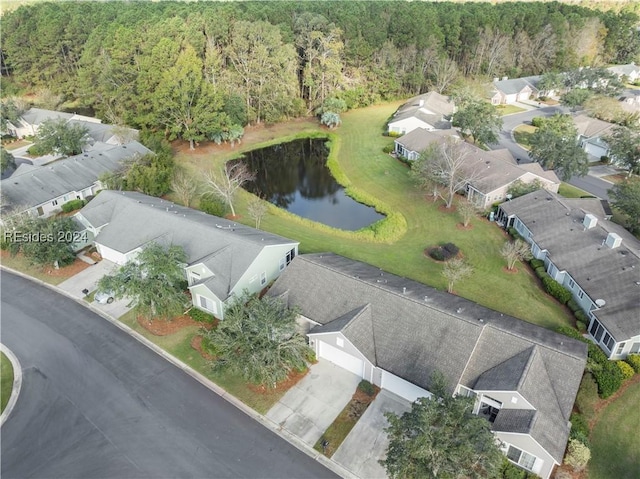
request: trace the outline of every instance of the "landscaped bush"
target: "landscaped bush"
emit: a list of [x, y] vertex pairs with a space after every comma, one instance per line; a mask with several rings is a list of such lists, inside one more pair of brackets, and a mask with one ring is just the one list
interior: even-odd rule
[[550, 279], [550, 276], [548, 275], [544, 266], [542, 266], [535, 269], [536, 276], [541, 279], [545, 277], [549, 277]]
[[557, 328], [556, 327], [556, 332], [572, 338], [575, 339], [579, 340], [586, 343], [590, 342], [584, 338], [577, 330], [569, 326], [561, 326]]
[[575, 405], [587, 421], [591, 419], [595, 413], [595, 407], [598, 401], [598, 392], [597, 385], [592, 375], [588, 372], [586, 372], [583, 377], [577, 395]]
[[459, 253], [459, 249], [455, 244], [451, 243], [446, 243], [442, 248], [448, 253], [449, 257], [453, 257], [457, 255]]
[[363, 392], [369, 396], [373, 396], [375, 393], [375, 389], [373, 385], [373, 384], [368, 381], [363, 379], [358, 385], [358, 389]]
[[47, 152], [37, 145], [33, 145], [27, 149], [27, 153], [32, 156], [35, 157], [42, 156], [46, 154]]
[[217, 199], [210, 198], [206, 197], [201, 197], [199, 204], [199, 209], [204, 212], [215, 216], [224, 217], [227, 208], [225, 203]]
[[451, 243], [446, 243], [446, 244], [433, 248], [427, 250], [428, 254], [434, 259], [438, 261], [446, 261], [457, 256], [459, 252], [459, 248], [455, 244]]
[[585, 333], [587, 330], [587, 324], [589, 324], [579, 320], [576, 320], [576, 327], [580, 333]]
[[441, 248], [433, 248], [428, 251], [429, 255], [434, 259], [438, 261], [444, 261], [445, 259], [444, 254]]
[[601, 155], [600, 161], [604, 164], [609, 164], [610, 162], [610, 157], [605, 155], [603, 155], [602, 157]]
[[525, 470], [517, 466], [512, 463], [505, 457], [503, 460], [500, 471], [500, 479], [534, 479], [540, 477], [535, 474], [531, 472]]
[[577, 440], [571, 439], [565, 456], [564, 463], [572, 467], [576, 471], [583, 471], [591, 457], [590, 450], [587, 446]]
[[599, 396], [604, 399], [609, 397], [621, 387], [623, 380], [623, 373], [614, 361], [609, 361], [600, 348], [594, 344], [589, 344], [588, 365], [597, 384]]
[[628, 362], [622, 361], [615, 361], [616, 364], [620, 370], [622, 374], [623, 378], [623, 380], [625, 380], [629, 379], [634, 376], [635, 372], [632, 366], [627, 363]]
[[545, 118], [543, 117], [533, 117], [531, 121], [531, 125], [538, 128], [541, 127], [545, 120]]
[[633, 368], [636, 373], [640, 372], [640, 354], [631, 354], [627, 356], [626, 361]]
[[62, 211], [66, 213], [77, 210], [83, 207], [86, 203], [84, 200], [78, 199], [77, 199], [69, 201], [61, 206]]
[[574, 312], [574, 314], [577, 320], [583, 323], [588, 324], [590, 322], [588, 317], [584, 311], [580, 310], [578, 310]]
[[189, 316], [196, 321], [206, 323], [212, 323], [216, 320], [214, 316], [199, 309], [195, 308], [191, 308], [188, 313]]
[[388, 154], [394, 151], [395, 144], [390, 144], [384, 146], [382, 151], [387, 154]]
[[541, 278], [546, 291], [553, 296], [559, 301], [564, 304], [568, 302], [572, 297], [571, 293], [558, 282], [550, 277]]
[[567, 305], [572, 312], [580, 311], [581, 309], [577, 302], [572, 297], [567, 303]]
[[539, 259], [533, 258], [532, 258], [529, 263], [530, 263], [531, 267], [535, 270], [540, 267], [544, 267], [544, 261]]
[[577, 413], [572, 413], [570, 419], [571, 424], [570, 437], [571, 439], [575, 439], [579, 441], [588, 446], [590, 445], [588, 439], [590, 431], [587, 419], [581, 414]]

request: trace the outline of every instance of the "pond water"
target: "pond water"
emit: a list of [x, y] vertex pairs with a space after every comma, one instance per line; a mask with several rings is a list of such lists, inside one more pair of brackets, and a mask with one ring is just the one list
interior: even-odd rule
[[328, 150], [323, 139], [302, 139], [248, 152], [244, 156], [243, 162], [256, 174], [256, 180], [243, 185], [245, 189], [290, 212], [305, 218], [344, 230], [357, 230], [367, 226], [383, 218], [375, 209], [357, 202], [345, 194], [343, 187], [336, 182], [326, 165]]

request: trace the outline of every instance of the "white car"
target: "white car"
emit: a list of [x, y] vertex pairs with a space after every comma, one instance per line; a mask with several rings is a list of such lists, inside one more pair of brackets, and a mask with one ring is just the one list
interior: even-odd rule
[[95, 293], [94, 297], [94, 301], [101, 304], [111, 304], [114, 300], [113, 292], [107, 291], [108, 292], [99, 291]]

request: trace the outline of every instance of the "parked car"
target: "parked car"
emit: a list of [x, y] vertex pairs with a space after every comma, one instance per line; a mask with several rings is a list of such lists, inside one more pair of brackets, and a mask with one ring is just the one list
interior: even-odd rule
[[99, 303], [102, 304], [111, 304], [114, 300], [113, 292], [111, 291], [97, 291], [94, 296], [94, 301]]

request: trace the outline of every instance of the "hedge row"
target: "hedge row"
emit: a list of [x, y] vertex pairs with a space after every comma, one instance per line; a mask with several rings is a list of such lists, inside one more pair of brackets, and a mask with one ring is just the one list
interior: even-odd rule
[[640, 373], [640, 354], [631, 354], [627, 356], [626, 361], [634, 370], [636, 373]]
[[68, 213], [77, 210], [81, 208], [87, 203], [85, 200], [80, 199], [77, 199], [69, 201], [61, 206], [62, 211], [66, 213]]
[[552, 278], [548, 275], [541, 278], [546, 291], [554, 297], [563, 304], [566, 304], [572, 297], [571, 292], [565, 288], [558, 282]]
[[571, 424], [570, 437], [571, 439], [575, 439], [581, 442], [588, 447], [590, 447], [589, 439], [589, 427], [588, 422], [584, 415], [577, 413], [572, 413], [570, 419]]

